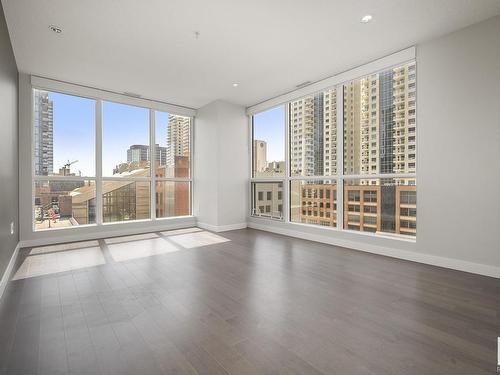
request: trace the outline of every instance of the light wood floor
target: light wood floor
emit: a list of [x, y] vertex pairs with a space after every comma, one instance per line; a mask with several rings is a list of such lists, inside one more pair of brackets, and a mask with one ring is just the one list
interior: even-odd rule
[[500, 280], [408, 262], [254, 230], [248, 229], [215, 234], [200, 230], [169, 232], [34, 249], [22, 249], [14, 275], [0, 303], [0, 373], [5, 374], [249, 374], [459, 374], [476, 375], [496, 373], [497, 338], [500, 334]]

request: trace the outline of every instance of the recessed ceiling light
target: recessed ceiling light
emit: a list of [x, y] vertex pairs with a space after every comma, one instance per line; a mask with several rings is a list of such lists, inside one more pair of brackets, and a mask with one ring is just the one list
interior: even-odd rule
[[237, 87], [239, 86], [239, 83], [233, 83], [232, 86], [236, 88]]
[[362, 23], [367, 23], [371, 21], [372, 20], [372, 16], [370, 15], [366, 15], [362, 17], [361, 20]]
[[49, 28], [52, 31], [58, 34], [62, 33], [62, 29], [59, 27], [54, 25], [50, 25]]

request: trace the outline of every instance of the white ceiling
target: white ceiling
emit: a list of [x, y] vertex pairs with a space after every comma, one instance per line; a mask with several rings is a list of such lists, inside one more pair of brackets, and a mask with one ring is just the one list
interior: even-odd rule
[[[145, 97], [196, 108], [218, 99], [245, 105], [251, 105], [291, 90], [304, 81], [316, 81], [417, 43], [464, 27], [500, 13], [500, 0], [207, 0], [93, 0], [79, 1], [57, 0], [2, 0], [19, 71], [120, 92], [135, 92]], [[55, 34], [47, 28], [51, 23], [64, 29], [62, 34]], [[367, 24], [359, 23], [364, 14], [373, 14], [373, 21]], [[233, 89], [233, 82], [239, 82], [239, 87]], [[199, 38], [195, 39], [195, 30], [200, 32]]]

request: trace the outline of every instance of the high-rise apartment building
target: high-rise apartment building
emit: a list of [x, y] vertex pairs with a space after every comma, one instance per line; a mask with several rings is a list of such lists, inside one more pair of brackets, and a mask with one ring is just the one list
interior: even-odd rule
[[[367, 177], [344, 182], [344, 226], [351, 230], [407, 234], [414, 235], [416, 231], [416, 190], [414, 178], [368, 178], [370, 176], [391, 173], [415, 173], [415, 135], [416, 131], [415, 114], [415, 64], [411, 63], [360, 78], [344, 84], [342, 94], [332, 89], [291, 102], [288, 106], [289, 122], [290, 171], [292, 176], [329, 176], [337, 174], [337, 157], [343, 157], [344, 173], [354, 175], [366, 175]], [[336, 203], [337, 187], [334, 182], [325, 180], [314, 183], [293, 183], [290, 192], [290, 213], [292, 221], [327, 226], [337, 226]], [[254, 215], [274, 217], [281, 217], [283, 204], [280, 183], [256, 183], [254, 190]], [[253, 164], [256, 177], [272, 175], [271, 171], [284, 171], [284, 163], [267, 163], [267, 145], [265, 141], [253, 140]], [[343, 156], [337, 155], [337, 95], [343, 95]]]
[[349, 174], [360, 174], [360, 160], [361, 152], [360, 143], [361, 105], [361, 81], [353, 81], [345, 85], [344, 85], [343, 100], [343, 107], [344, 141], [343, 145], [344, 153], [343, 157], [344, 173]]
[[354, 99], [359, 103], [359, 106], [354, 108], [355, 114], [352, 119], [357, 122], [352, 125], [348, 123], [348, 130], [359, 127], [359, 137], [355, 141], [358, 147], [357, 151], [360, 155], [351, 166], [354, 172], [348, 173], [363, 174], [375, 174], [380, 172], [380, 125], [379, 112], [380, 104], [379, 100], [380, 96], [380, 82], [376, 74], [362, 79], [354, 84], [359, 84], [359, 90], [356, 94], [360, 96]]
[[191, 119], [188, 117], [173, 115], [169, 115], [169, 122], [167, 132], [166, 164], [167, 168], [173, 168], [175, 165], [175, 158], [179, 156], [185, 157], [189, 157], [190, 151], [190, 125]]
[[[415, 173], [415, 136], [416, 132], [415, 109], [415, 64], [411, 63], [351, 81], [343, 85], [343, 154], [344, 174], [368, 175], [391, 173]], [[337, 173], [337, 92], [333, 89], [289, 103], [290, 145], [290, 165], [292, 175], [333, 175]], [[400, 194], [408, 194], [413, 201], [416, 197], [416, 190], [413, 179], [368, 179], [361, 179], [351, 186], [345, 184], [344, 195], [359, 195], [361, 206], [355, 203], [345, 204], [344, 213], [346, 226], [352, 229], [371, 231], [379, 231], [414, 234], [416, 226], [416, 205], [407, 203], [405, 207], [400, 206]], [[317, 185], [304, 184], [301, 191], [291, 192], [291, 207], [293, 220], [324, 225], [334, 225], [333, 209], [325, 210], [322, 198], [300, 199], [313, 191], [336, 191], [336, 186], [325, 182]]]
[[394, 118], [394, 144], [393, 153], [394, 157], [393, 168], [393, 173], [412, 173], [416, 171], [416, 74], [415, 63], [411, 63], [393, 69], [393, 86], [394, 110], [393, 114]]
[[[415, 171], [415, 64], [411, 63], [343, 84], [344, 156], [344, 173], [353, 174], [410, 173]], [[291, 102], [289, 106], [290, 138], [290, 159], [292, 175], [336, 175], [337, 145], [337, 115], [336, 106], [337, 94], [335, 88]]]
[[324, 91], [323, 96], [323, 159], [324, 175], [335, 175], [337, 172], [337, 94], [335, 89]]
[[314, 164], [312, 171], [313, 175], [320, 175], [323, 173], [323, 169], [324, 143], [324, 131], [323, 133], [324, 125], [324, 95], [322, 92], [314, 96], [313, 101], [313, 134], [312, 138], [313, 150], [313, 158]]
[[50, 100], [47, 92], [39, 90], [33, 90], [34, 118], [34, 169], [35, 175], [49, 175], [53, 174], [53, 102]]
[[408, 173], [415, 172], [416, 164], [416, 157], [415, 64], [411, 63], [355, 80], [344, 85], [344, 173], [357, 174]]
[[[380, 147], [377, 151], [378, 155], [371, 149], [370, 160], [374, 164], [379, 160], [377, 167], [377, 173], [394, 173], [394, 108], [394, 74], [393, 70], [387, 70], [379, 73], [379, 86], [378, 95], [379, 99], [378, 108], [378, 116], [375, 117], [378, 121], [378, 138]], [[371, 124], [372, 130], [376, 130]]]
[[289, 106], [290, 126], [290, 166], [292, 175], [319, 175], [323, 174], [323, 155], [324, 135], [323, 131], [324, 109], [324, 94], [320, 93], [313, 96], [306, 97], [292, 102]]

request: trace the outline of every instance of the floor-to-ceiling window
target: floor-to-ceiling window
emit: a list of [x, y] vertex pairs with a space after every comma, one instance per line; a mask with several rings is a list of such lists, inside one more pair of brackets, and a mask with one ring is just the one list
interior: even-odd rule
[[280, 219], [283, 218], [283, 189], [285, 174], [285, 106], [279, 106], [255, 115], [252, 119], [252, 184], [251, 188], [252, 200], [252, 215], [263, 217]]
[[[414, 62], [409, 62], [378, 71], [355, 79], [342, 82], [330, 88], [292, 100], [278, 107], [252, 115], [252, 158], [253, 162], [252, 185], [252, 216], [267, 216], [291, 222], [331, 227], [346, 230], [405, 236], [416, 236], [416, 71]], [[274, 143], [285, 143], [287, 147], [285, 160], [279, 160], [284, 169], [279, 175], [273, 167], [276, 163], [269, 156], [269, 143], [262, 134], [275, 134]], [[288, 209], [282, 216], [266, 215], [269, 206], [274, 206], [266, 200], [266, 191], [279, 190], [282, 197], [287, 199], [279, 203]], [[265, 120], [274, 112], [282, 114], [274, 121]], [[282, 123], [286, 123], [286, 132], [280, 131]], [[262, 182], [263, 178], [277, 180]]]
[[154, 220], [169, 217], [186, 216], [191, 214], [191, 151], [192, 117], [158, 110], [151, 107], [126, 104], [102, 99], [71, 95], [37, 88], [33, 88], [32, 95], [33, 108], [32, 151], [33, 209], [33, 227], [35, 231], [58, 228], [69, 228], [78, 226], [141, 220]]
[[190, 180], [191, 174], [191, 118], [157, 111], [155, 114], [155, 146], [157, 151], [156, 156], [155, 174], [156, 214], [157, 218], [181, 216], [190, 214], [191, 190], [191, 184]]
[[[96, 175], [96, 100], [92, 99], [41, 90], [33, 89], [33, 152], [33, 196], [34, 200], [33, 211], [33, 225], [36, 230], [67, 227], [78, 225], [96, 223], [95, 213]], [[75, 192], [85, 192], [86, 200], [82, 201], [83, 195]]]
[[290, 166], [289, 179], [290, 194], [289, 198], [290, 206], [290, 221], [293, 222], [333, 227], [337, 227], [337, 149], [336, 145], [337, 137], [337, 90], [333, 88], [300, 98], [287, 104], [288, 113], [289, 155]]

